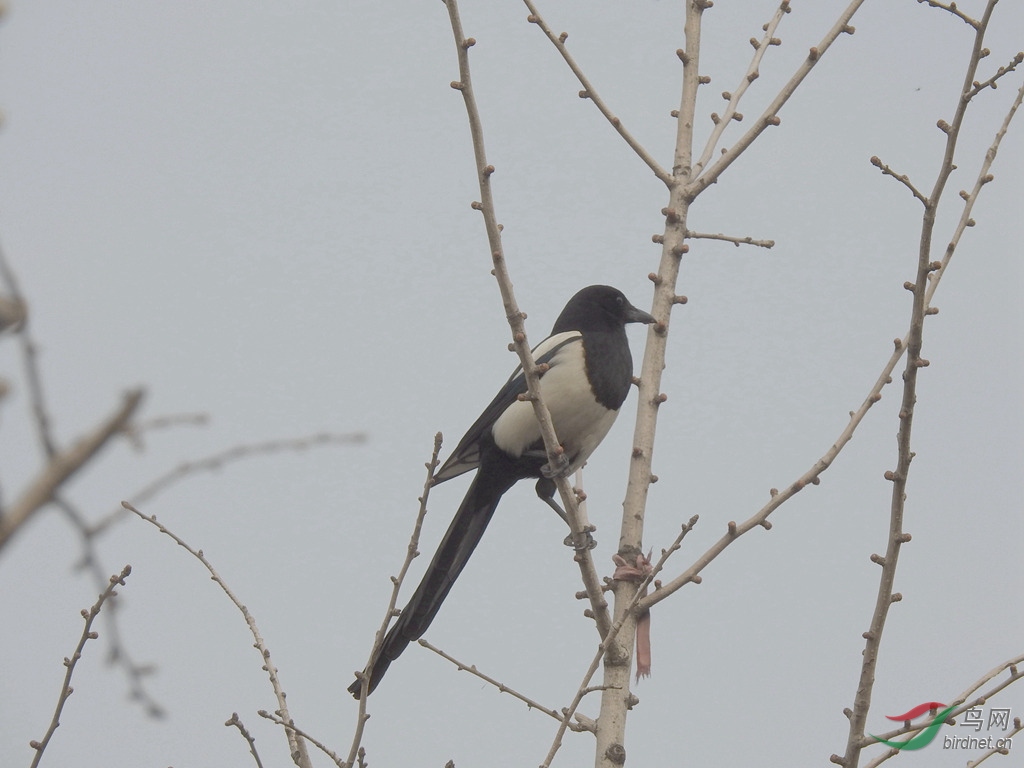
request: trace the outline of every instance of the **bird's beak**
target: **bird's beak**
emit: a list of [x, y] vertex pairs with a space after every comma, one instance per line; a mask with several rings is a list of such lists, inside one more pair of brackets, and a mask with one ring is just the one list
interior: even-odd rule
[[637, 323], [651, 324], [656, 322], [654, 317], [648, 313], [635, 307], [635, 306], [630, 305], [625, 313], [625, 321], [628, 323], [639, 322]]

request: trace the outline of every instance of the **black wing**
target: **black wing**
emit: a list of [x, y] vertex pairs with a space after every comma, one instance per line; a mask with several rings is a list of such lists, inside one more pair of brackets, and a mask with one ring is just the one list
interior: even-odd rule
[[[520, 364], [495, 397], [469, 429], [451, 454], [434, 477], [435, 484], [445, 481], [477, 468], [480, 462], [480, 440], [491, 428], [495, 422], [512, 403], [516, 402], [519, 395], [525, 393], [527, 389], [525, 378]], [[550, 336], [532, 349], [537, 363], [549, 363], [558, 351], [567, 345], [582, 340], [582, 334], [577, 331], [568, 331]]]

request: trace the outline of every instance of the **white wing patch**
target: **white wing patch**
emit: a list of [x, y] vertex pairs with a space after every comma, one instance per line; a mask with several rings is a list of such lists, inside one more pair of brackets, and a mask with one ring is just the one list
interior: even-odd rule
[[[548, 362], [549, 369], [540, 380], [542, 396], [551, 414], [556, 434], [563, 445], [571, 464], [569, 471], [574, 471], [584, 463], [609, 431], [617, 415], [617, 411], [609, 410], [596, 401], [586, 375], [583, 347], [579, 340], [559, 348]], [[540, 432], [532, 403], [525, 401], [517, 401], [510, 405], [492, 426], [492, 434], [497, 446], [509, 454], [517, 457], [540, 440]], [[578, 332], [567, 332], [552, 336], [540, 344], [534, 352], [538, 359], [558, 345], [573, 338], [582, 339]]]

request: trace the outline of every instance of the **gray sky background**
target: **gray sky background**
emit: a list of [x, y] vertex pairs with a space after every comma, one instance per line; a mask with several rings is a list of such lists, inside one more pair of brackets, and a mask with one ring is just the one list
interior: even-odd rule
[[[0, 239], [29, 299], [52, 418], [65, 445], [112, 411], [127, 387], [146, 386], [145, 416], [205, 411], [211, 424], [152, 433], [141, 453], [118, 441], [66, 491], [88, 516], [97, 518], [168, 469], [236, 445], [323, 432], [366, 431], [368, 443], [248, 460], [185, 481], [143, 507], [205, 553], [257, 618], [299, 724], [344, 755], [356, 709], [344, 689], [365, 659], [407, 544], [434, 432], [455, 442], [515, 366], [479, 215], [468, 206], [478, 196], [448, 17], [441, 2], [220, 3], [13, 2], [0, 29]], [[692, 229], [776, 240], [772, 251], [699, 241], [684, 259], [680, 289], [691, 301], [674, 311], [645, 540], [657, 553], [695, 512], [701, 523], [666, 569], [669, 578], [828, 450], [907, 328], [922, 207], [868, 162], [874, 154], [930, 190], [945, 140], [935, 120], [951, 118], [972, 38], [965, 23], [909, 0], [866, 5], [770, 129], [691, 211]], [[772, 531], [752, 531], [653, 616], [654, 676], [640, 684], [626, 744], [631, 765], [820, 765], [842, 749], [879, 572], [868, 556], [885, 548], [899, 393], [892, 385], [825, 478], [774, 514]], [[1024, 389], [1021, 246], [1024, 145], [1019, 117], [1007, 138], [926, 326], [906, 524], [914, 540], [903, 550], [868, 729], [925, 700], [948, 701], [996, 664], [1022, 652]], [[463, 1], [465, 31], [479, 40], [471, 56], [508, 258], [532, 341], [542, 340], [568, 296], [587, 283], [611, 283], [648, 308], [665, 190], [603, 120], [520, 4]], [[276, 706], [244, 621], [196, 561], [151, 527], [127, 518], [100, 543], [108, 571], [133, 566], [119, 623], [131, 654], [158, 667], [146, 688], [169, 714], [155, 722], [128, 698], [124, 675], [104, 663], [106, 625], [79, 665], [70, 702], [43, 764], [91, 766], [252, 765], [242, 738], [221, 724], [236, 710], [255, 735], [266, 764], [287, 764], [285, 738], [254, 712]], [[555, 709], [570, 701], [598, 641], [573, 594], [581, 587], [559, 523], [525, 486], [512, 491], [426, 638]], [[28, 741], [43, 736], [95, 585], [75, 569], [79, 543], [55, 510], [40, 515], [0, 557], [0, 763], [29, 765]], [[423, 649], [411, 646], [374, 696], [365, 741], [371, 765], [537, 765], [545, 755], [557, 725]], [[670, 166], [680, 83], [681, 3], [544, 2], [540, 8], [630, 130]], [[705, 15], [699, 134], [740, 80], [773, 2], [719, 3]], [[611, 573], [633, 426], [635, 394], [584, 475], [602, 572]], [[740, 110], [756, 116], [846, 5], [796, 1]], [[0, 341], [0, 370], [14, 391], [0, 406], [0, 483], [9, 502], [41, 467], [14, 342]], [[969, 186], [1021, 79], [1015, 74], [972, 107], [936, 233], [936, 259], [962, 209], [956, 191]], [[985, 77], [1024, 46], [1024, 8], [1002, 2], [988, 42]], [[421, 549], [430, 554], [466, 486], [456, 481], [434, 491]], [[900, 758], [902, 766], [960, 766], [977, 755], [932, 747]], [[569, 734], [557, 765], [589, 764], [592, 737]], [[1016, 685], [991, 703], [1024, 716], [1024, 688]], [[642, 355], [643, 331], [630, 329], [635, 359]]]

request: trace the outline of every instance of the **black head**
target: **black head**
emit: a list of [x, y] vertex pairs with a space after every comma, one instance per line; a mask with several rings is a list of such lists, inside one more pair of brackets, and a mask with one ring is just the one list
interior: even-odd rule
[[593, 285], [582, 289], [570, 299], [556, 321], [551, 334], [574, 330], [583, 332], [610, 331], [624, 328], [625, 324], [636, 322], [648, 324], [655, 322], [651, 315], [633, 306], [619, 289], [602, 285]]

